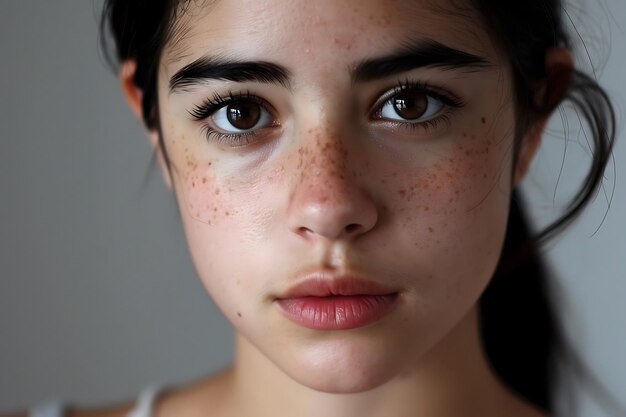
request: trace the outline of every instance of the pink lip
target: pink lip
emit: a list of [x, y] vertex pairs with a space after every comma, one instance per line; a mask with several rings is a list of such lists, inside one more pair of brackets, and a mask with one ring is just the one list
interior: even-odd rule
[[344, 330], [362, 327], [380, 320], [391, 311], [395, 304], [398, 293], [392, 290], [372, 281], [365, 280], [349, 276], [338, 276], [327, 273], [314, 273], [304, 277], [294, 286], [275, 300], [282, 313], [290, 320], [305, 327], [318, 330]]

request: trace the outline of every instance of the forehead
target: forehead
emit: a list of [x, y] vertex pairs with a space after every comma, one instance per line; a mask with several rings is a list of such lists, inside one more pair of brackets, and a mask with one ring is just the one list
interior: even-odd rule
[[447, 0], [206, 0], [183, 0], [178, 8], [170, 38], [164, 49], [162, 61], [167, 73], [171, 74], [190, 62], [204, 55], [225, 55], [248, 59], [261, 59], [289, 65], [292, 59], [297, 66], [305, 55], [313, 62], [322, 60], [330, 65], [336, 60], [358, 60], [387, 52], [406, 42], [433, 39], [454, 48], [485, 57], [494, 64], [502, 61], [478, 11], [471, 7], [469, 1]]

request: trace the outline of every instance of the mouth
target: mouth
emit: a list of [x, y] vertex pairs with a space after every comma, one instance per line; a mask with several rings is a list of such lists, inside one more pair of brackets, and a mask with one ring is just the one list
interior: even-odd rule
[[392, 311], [398, 297], [398, 292], [372, 281], [350, 276], [340, 276], [328, 273], [321, 272], [308, 275], [300, 279], [298, 283], [274, 300], [280, 311], [291, 321], [306, 328], [318, 330], [347, 330], [367, 326], [380, 320]]

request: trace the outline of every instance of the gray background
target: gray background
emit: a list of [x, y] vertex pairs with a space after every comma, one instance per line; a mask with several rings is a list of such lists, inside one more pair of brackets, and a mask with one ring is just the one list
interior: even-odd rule
[[[97, 23], [101, 0], [2, 1], [0, 20], [0, 410], [10, 410], [56, 397], [84, 404], [100, 404], [128, 399], [148, 383], [177, 383], [200, 377], [229, 363], [232, 331], [204, 292], [191, 265], [173, 201], [156, 171], [149, 171], [151, 153], [143, 131], [123, 101], [115, 76], [106, 66], [98, 50]], [[577, 224], [549, 245], [546, 252], [559, 274], [555, 282], [567, 303], [562, 305], [564, 324], [588, 364], [617, 397], [626, 398], [626, 145], [622, 128], [614, 162], [606, 175], [606, 195], [616, 186], [610, 209], [603, 191]], [[590, 158], [575, 115], [569, 114], [569, 135], [565, 141], [560, 117], [556, 116], [525, 186], [536, 223], [541, 226], [560, 211]], [[599, 78], [616, 101], [621, 129], [626, 111], [626, 26], [625, 0], [593, 0], [569, 10], [589, 49]], [[605, 415], [580, 388], [584, 416]], [[580, 53], [580, 61], [589, 69], [586, 53]]]

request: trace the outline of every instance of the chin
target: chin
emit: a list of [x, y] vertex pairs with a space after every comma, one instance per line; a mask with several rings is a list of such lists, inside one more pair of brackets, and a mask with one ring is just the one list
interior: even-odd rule
[[283, 369], [292, 379], [307, 387], [320, 392], [342, 394], [356, 393], [368, 391], [383, 385], [391, 380], [400, 373], [402, 368], [406, 369], [406, 364], [397, 363], [397, 359], [406, 353], [395, 352], [387, 347], [377, 344], [352, 342], [342, 341], [344, 342], [324, 343], [319, 346], [311, 347], [305, 352], [300, 354], [300, 358]]

